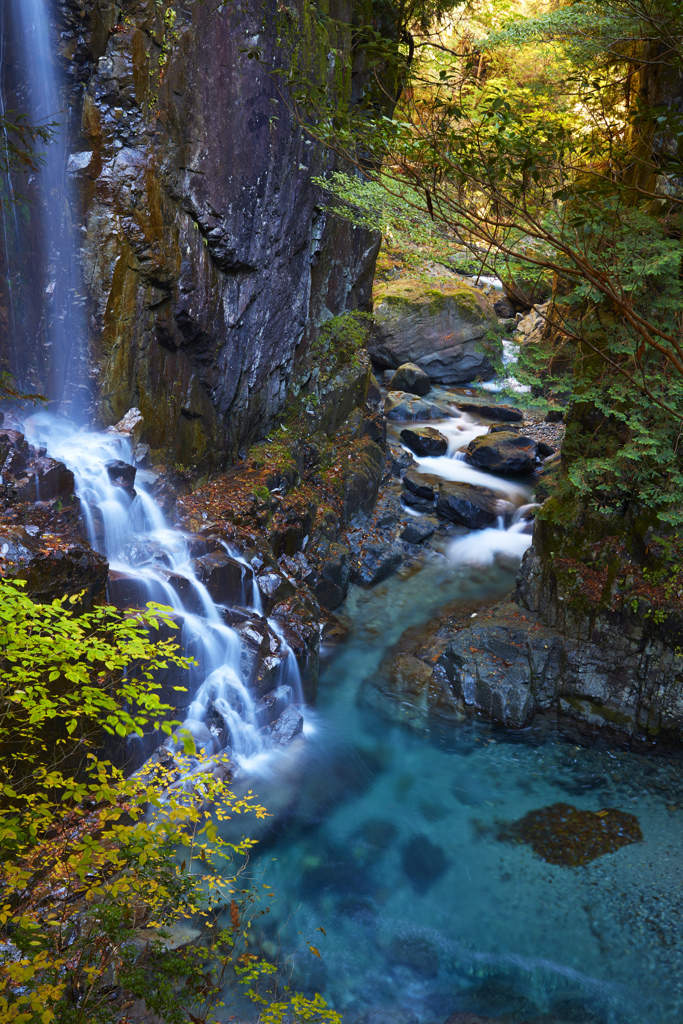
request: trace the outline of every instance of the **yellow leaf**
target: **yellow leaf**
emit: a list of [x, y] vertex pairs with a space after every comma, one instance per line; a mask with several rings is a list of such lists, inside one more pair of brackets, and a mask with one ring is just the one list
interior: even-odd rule
[[317, 957], [322, 959], [321, 955], [318, 949], [315, 947], [309, 944], [309, 948], [311, 952], [311, 953]]

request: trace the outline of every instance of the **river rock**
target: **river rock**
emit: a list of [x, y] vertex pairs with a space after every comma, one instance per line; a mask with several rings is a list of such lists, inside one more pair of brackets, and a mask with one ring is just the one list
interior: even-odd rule
[[401, 534], [401, 538], [407, 542], [413, 544], [420, 544], [432, 536], [439, 526], [438, 520], [428, 516], [424, 516], [419, 518], [411, 519]]
[[430, 474], [425, 474], [411, 468], [405, 473], [402, 481], [404, 488], [417, 497], [433, 501], [436, 495], [436, 491], [441, 483], [441, 478]]
[[128, 572], [110, 569], [107, 580], [107, 601], [117, 608], [122, 609], [133, 607], [144, 608], [149, 598], [146, 581]]
[[441, 518], [472, 529], [481, 529], [492, 525], [500, 513], [500, 496], [491, 490], [466, 483], [452, 482], [443, 482], [440, 488], [435, 513]]
[[274, 689], [287, 659], [287, 650], [285, 645], [266, 619], [252, 613], [235, 616], [233, 609], [227, 620], [237, 631], [240, 641], [240, 667], [242, 677], [248, 687], [257, 697], [261, 697]]
[[316, 697], [319, 668], [320, 634], [320, 622], [322, 615], [320, 607], [312, 596], [304, 591], [277, 604], [272, 610], [271, 617], [277, 621], [287, 642], [295, 655], [300, 674], [304, 699], [311, 703]]
[[438, 660], [434, 670], [435, 678], [444, 680], [458, 699], [466, 706], [474, 708], [500, 724], [515, 728], [522, 728], [532, 717], [535, 705], [531, 689], [531, 678], [525, 642], [527, 638], [523, 630], [515, 630], [487, 618], [486, 622], [480, 622], [474, 627], [462, 630], [448, 645]]
[[296, 588], [288, 578], [281, 572], [269, 566], [255, 578], [260, 592], [264, 613], [268, 615], [276, 604], [294, 595]]
[[65, 501], [70, 500], [74, 492], [74, 473], [66, 467], [64, 463], [48, 457], [43, 456], [32, 459], [25, 469], [25, 475], [19, 477], [15, 484], [17, 501], [22, 502], [48, 501], [58, 499]]
[[360, 548], [352, 563], [352, 581], [364, 587], [370, 587], [382, 581], [392, 574], [401, 564], [403, 560], [403, 553], [393, 545], [380, 541], [366, 541]]
[[349, 547], [336, 543], [331, 543], [321, 561], [319, 572], [315, 577], [306, 581], [316, 597], [321, 606], [329, 610], [337, 608], [347, 596], [351, 572]]
[[400, 433], [401, 440], [417, 455], [421, 457], [446, 455], [448, 448], [448, 439], [436, 429], [429, 427], [415, 427], [413, 428], [404, 428]]
[[402, 493], [401, 497], [404, 504], [415, 511], [429, 515], [434, 512], [435, 496], [431, 498], [424, 498], [417, 495], [410, 491], [406, 490]]
[[441, 420], [447, 418], [448, 412], [433, 403], [404, 392], [396, 391], [390, 391], [385, 399], [384, 408], [387, 419], [400, 421], [411, 420]]
[[272, 725], [293, 701], [293, 692], [291, 686], [283, 685], [267, 694], [255, 704], [254, 713], [258, 726], [263, 727]]
[[454, 401], [457, 408], [464, 412], [475, 413], [487, 419], [498, 420], [505, 422], [517, 422], [523, 420], [523, 414], [517, 409], [509, 405], [500, 404], [488, 401], [483, 401], [476, 399], [463, 398], [458, 396]]
[[388, 446], [389, 455], [391, 460], [391, 473], [393, 477], [401, 478], [403, 474], [411, 465], [415, 465], [415, 461], [410, 452], [406, 451], [403, 447], [396, 443], [389, 441]]
[[531, 473], [536, 465], [537, 443], [529, 437], [513, 432], [499, 432], [501, 433], [483, 435], [476, 438], [468, 445], [466, 456], [467, 461], [478, 469], [506, 475], [523, 475]]
[[290, 706], [284, 711], [270, 729], [270, 735], [275, 742], [283, 746], [288, 744], [299, 735], [303, 735], [303, 729], [304, 723], [303, 716], [297, 708]]
[[419, 396], [424, 396], [429, 392], [431, 385], [429, 376], [420, 367], [413, 363], [408, 362], [401, 365], [392, 376], [389, 382], [389, 389], [406, 392]]
[[380, 366], [396, 368], [407, 362], [417, 363], [433, 381], [448, 384], [468, 383], [476, 378], [489, 379], [494, 373], [494, 365], [489, 357], [490, 343], [483, 339], [497, 323], [491, 302], [482, 292], [462, 283], [424, 282], [405, 278], [379, 286], [374, 307], [376, 331], [367, 344], [371, 357]]
[[135, 477], [137, 471], [135, 467], [121, 460], [112, 460], [106, 463], [106, 467], [109, 478], [112, 483], [130, 491], [134, 488]]
[[219, 604], [231, 605], [235, 604], [249, 607], [253, 601], [253, 572], [251, 568], [223, 551], [215, 551], [196, 559], [194, 565], [197, 578], [206, 588], [212, 599]]

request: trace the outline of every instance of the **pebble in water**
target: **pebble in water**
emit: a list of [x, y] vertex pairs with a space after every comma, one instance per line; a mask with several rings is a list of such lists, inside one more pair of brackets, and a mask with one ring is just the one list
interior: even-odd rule
[[498, 833], [499, 840], [527, 843], [541, 858], [550, 863], [566, 866], [579, 866], [624, 846], [644, 840], [637, 819], [634, 815], [611, 808], [603, 809], [596, 812], [581, 810], [565, 803], [557, 803], [550, 806], [532, 811], [516, 822], [503, 826]]

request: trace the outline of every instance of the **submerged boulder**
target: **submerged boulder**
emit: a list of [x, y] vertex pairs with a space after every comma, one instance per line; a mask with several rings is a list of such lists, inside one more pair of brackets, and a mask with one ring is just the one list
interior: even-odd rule
[[430, 379], [427, 373], [414, 363], [409, 362], [400, 365], [389, 381], [389, 387], [393, 390], [398, 390], [421, 396], [426, 395], [429, 391], [431, 386]]
[[494, 374], [492, 346], [485, 336], [498, 324], [491, 301], [481, 292], [461, 282], [433, 282], [428, 284], [412, 279], [403, 279], [382, 285], [377, 296], [374, 312], [376, 331], [367, 344], [371, 357], [380, 366], [396, 368], [407, 362], [419, 364], [431, 380], [446, 384], [469, 383], [477, 378], [488, 379]]
[[448, 448], [448, 439], [436, 429], [431, 427], [415, 427], [401, 429], [400, 436], [405, 445], [419, 457], [440, 456], [447, 454]]
[[510, 431], [484, 435], [477, 437], [468, 445], [466, 456], [468, 462], [479, 469], [494, 473], [510, 475], [524, 475], [533, 472], [536, 465], [537, 443], [529, 437]]

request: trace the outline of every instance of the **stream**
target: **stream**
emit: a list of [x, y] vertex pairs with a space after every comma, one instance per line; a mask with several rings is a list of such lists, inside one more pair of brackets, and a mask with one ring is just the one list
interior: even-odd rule
[[[241, 785], [253, 789], [272, 816], [252, 834], [260, 840], [242, 878], [273, 889], [269, 914], [255, 921], [256, 950], [285, 964], [295, 988], [320, 993], [351, 1022], [362, 1017], [405, 1024], [440, 1021], [455, 1011], [473, 1011], [517, 1024], [672, 1024], [683, 1017], [683, 960], [679, 938], [683, 877], [678, 841], [683, 800], [680, 757], [617, 751], [600, 742], [577, 745], [543, 720], [520, 732], [506, 732], [477, 720], [411, 719], [410, 709], [389, 701], [373, 686], [381, 661], [408, 628], [424, 624], [445, 608], [467, 611], [503, 598], [514, 588], [514, 565], [530, 542], [530, 526], [508, 515], [508, 523], [441, 541], [441, 554], [368, 590], [352, 587], [341, 614], [351, 632], [347, 642], [327, 655], [315, 707], [305, 709], [305, 732], [283, 750], [272, 743], [255, 718], [255, 705], [239, 675], [239, 640], [194, 574], [187, 537], [167, 525], [151, 497], [140, 486], [134, 501], [110, 481], [106, 461], [129, 458], [125, 440], [71, 429], [41, 413], [26, 427], [28, 435], [75, 469], [78, 491], [101, 515], [103, 538], [89, 519], [91, 540], [105, 551], [113, 569], [137, 575], [148, 599], [169, 603], [183, 618], [183, 642], [200, 661], [192, 680], [193, 699], [185, 723], [206, 755], [216, 750], [204, 724], [209, 700], [224, 711], [232, 757], [243, 769]], [[527, 846], [499, 839], [500, 826], [560, 801], [592, 812], [611, 806], [637, 815], [645, 840], [574, 868], [546, 863]], [[456, 416], [435, 424], [450, 440], [448, 456], [417, 460], [421, 471], [495, 488], [513, 506], [529, 502], [529, 487], [477, 472], [464, 461], [459, 448], [488, 427], [471, 416]], [[288, 700], [301, 705], [294, 659], [284, 656], [279, 683], [290, 688]], [[178, 596], [178, 578], [188, 581], [192, 600]], [[259, 611], [257, 588], [245, 603]]]

